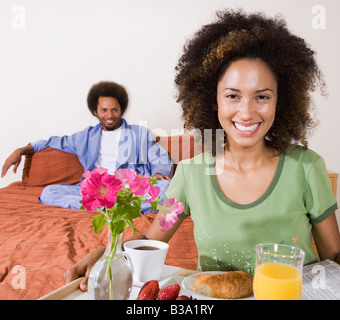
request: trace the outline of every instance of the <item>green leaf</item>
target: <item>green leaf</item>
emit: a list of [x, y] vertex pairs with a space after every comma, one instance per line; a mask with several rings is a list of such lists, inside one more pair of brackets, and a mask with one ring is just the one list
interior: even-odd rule
[[80, 210], [85, 210], [85, 208], [82, 204], [82, 201], [79, 201], [80, 206]]
[[132, 220], [127, 220], [126, 223], [127, 228], [128, 227], [132, 227], [133, 231], [133, 234], [137, 233], [136, 232], [136, 227], [135, 229], [134, 224]]
[[132, 205], [134, 209], [134, 210], [139, 216], [141, 209], [141, 201], [138, 197], [138, 199], [136, 199], [132, 201]]
[[160, 197], [157, 197], [155, 200], [151, 201], [150, 200], [151, 208], [150, 212], [157, 211], [158, 209], [158, 202], [160, 201]]
[[124, 230], [126, 225], [124, 220], [120, 220], [114, 223], [111, 222], [110, 226], [111, 228], [112, 235], [116, 235], [121, 234]]
[[122, 202], [118, 205], [116, 201], [115, 207], [115, 211], [113, 217], [114, 222], [120, 219], [127, 220], [136, 218], [141, 216], [140, 215], [141, 205], [141, 201], [138, 197], [134, 197], [131, 204], [131, 199], [130, 197], [129, 202]]
[[92, 221], [92, 225], [95, 232], [96, 233], [98, 233], [106, 224], [106, 218], [103, 214], [99, 214], [93, 218]]
[[152, 185], [157, 184], [158, 183], [157, 179], [153, 177], [149, 177], [149, 180]]

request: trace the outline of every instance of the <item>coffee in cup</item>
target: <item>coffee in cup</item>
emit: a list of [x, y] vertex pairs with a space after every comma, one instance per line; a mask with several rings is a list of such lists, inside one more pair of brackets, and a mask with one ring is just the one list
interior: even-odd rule
[[150, 280], [161, 280], [162, 273], [165, 260], [169, 246], [167, 243], [161, 241], [155, 240], [132, 240], [124, 243], [124, 255], [129, 261], [131, 265], [132, 269], [133, 277], [135, 281], [143, 283]]

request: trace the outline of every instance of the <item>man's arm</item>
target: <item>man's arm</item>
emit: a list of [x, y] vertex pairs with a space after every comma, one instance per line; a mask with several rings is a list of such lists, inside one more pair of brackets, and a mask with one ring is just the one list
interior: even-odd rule
[[18, 167], [21, 161], [23, 155], [31, 155], [35, 152], [31, 144], [28, 144], [27, 146], [20, 148], [16, 149], [6, 160], [2, 168], [1, 177], [5, 176], [9, 168], [13, 165], [13, 172], [16, 173]]
[[148, 158], [151, 174], [157, 179], [165, 179], [170, 181], [173, 174], [173, 165], [170, 158], [168, 151], [163, 148], [156, 140], [150, 131], [148, 131]]

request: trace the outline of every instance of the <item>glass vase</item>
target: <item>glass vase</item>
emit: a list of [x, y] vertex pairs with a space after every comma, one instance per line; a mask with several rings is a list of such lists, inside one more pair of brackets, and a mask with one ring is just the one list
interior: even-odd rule
[[[95, 263], [90, 272], [88, 283], [88, 291], [91, 299], [96, 300], [128, 300], [131, 292], [133, 279], [131, 270], [129, 264], [122, 254], [121, 241], [122, 234], [119, 235], [116, 242], [112, 235], [109, 225], [107, 225], [108, 231], [108, 239], [105, 251], [102, 257]], [[107, 272], [111, 251], [111, 248], [117, 247], [115, 253], [111, 261], [111, 271], [112, 281], [111, 296], [110, 293], [110, 272]]]

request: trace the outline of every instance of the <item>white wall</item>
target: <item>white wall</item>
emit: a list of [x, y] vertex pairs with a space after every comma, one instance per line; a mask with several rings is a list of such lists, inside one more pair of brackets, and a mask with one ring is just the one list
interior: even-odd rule
[[[340, 24], [337, 14], [340, 10], [340, 0], [206, 0], [200, 1], [190, 0], [31, 0], [1, 0], [0, 5], [0, 104], [1, 108], [0, 129], [1, 148], [0, 166], [14, 149], [35, 140], [55, 135], [71, 134], [97, 122], [86, 109], [86, 96], [91, 84], [103, 80], [112, 80], [126, 85], [130, 95], [130, 105], [125, 117], [131, 123], [146, 121], [149, 129], [166, 136], [183, 127], [180, 110], [175, 100], [174, 69], [185, 42], [200, 26], [213, 20], [216, 11], [227, 7], [242, 8], [250, 12], [262, 10], [270, 15], [281, 14], [287, 21], [290, 29], [307, 40], [318, 53], [318, 58], [328, 84], [329, 98], [314, 97], [321, 122], [309, 146], [323, 156], [329, 169], [340, 173], [340, 150], [338, 141], [340, 112], [338, 104], [340, 60], [340, 44], [339, 40]], [[16, 176], [11, 171], [0, 182], [0, 188], [20, 179], [22, 163]], [[320, 12], [312, 12], [319, 4], [326, 10], [325, 27], [319, 24]]]

